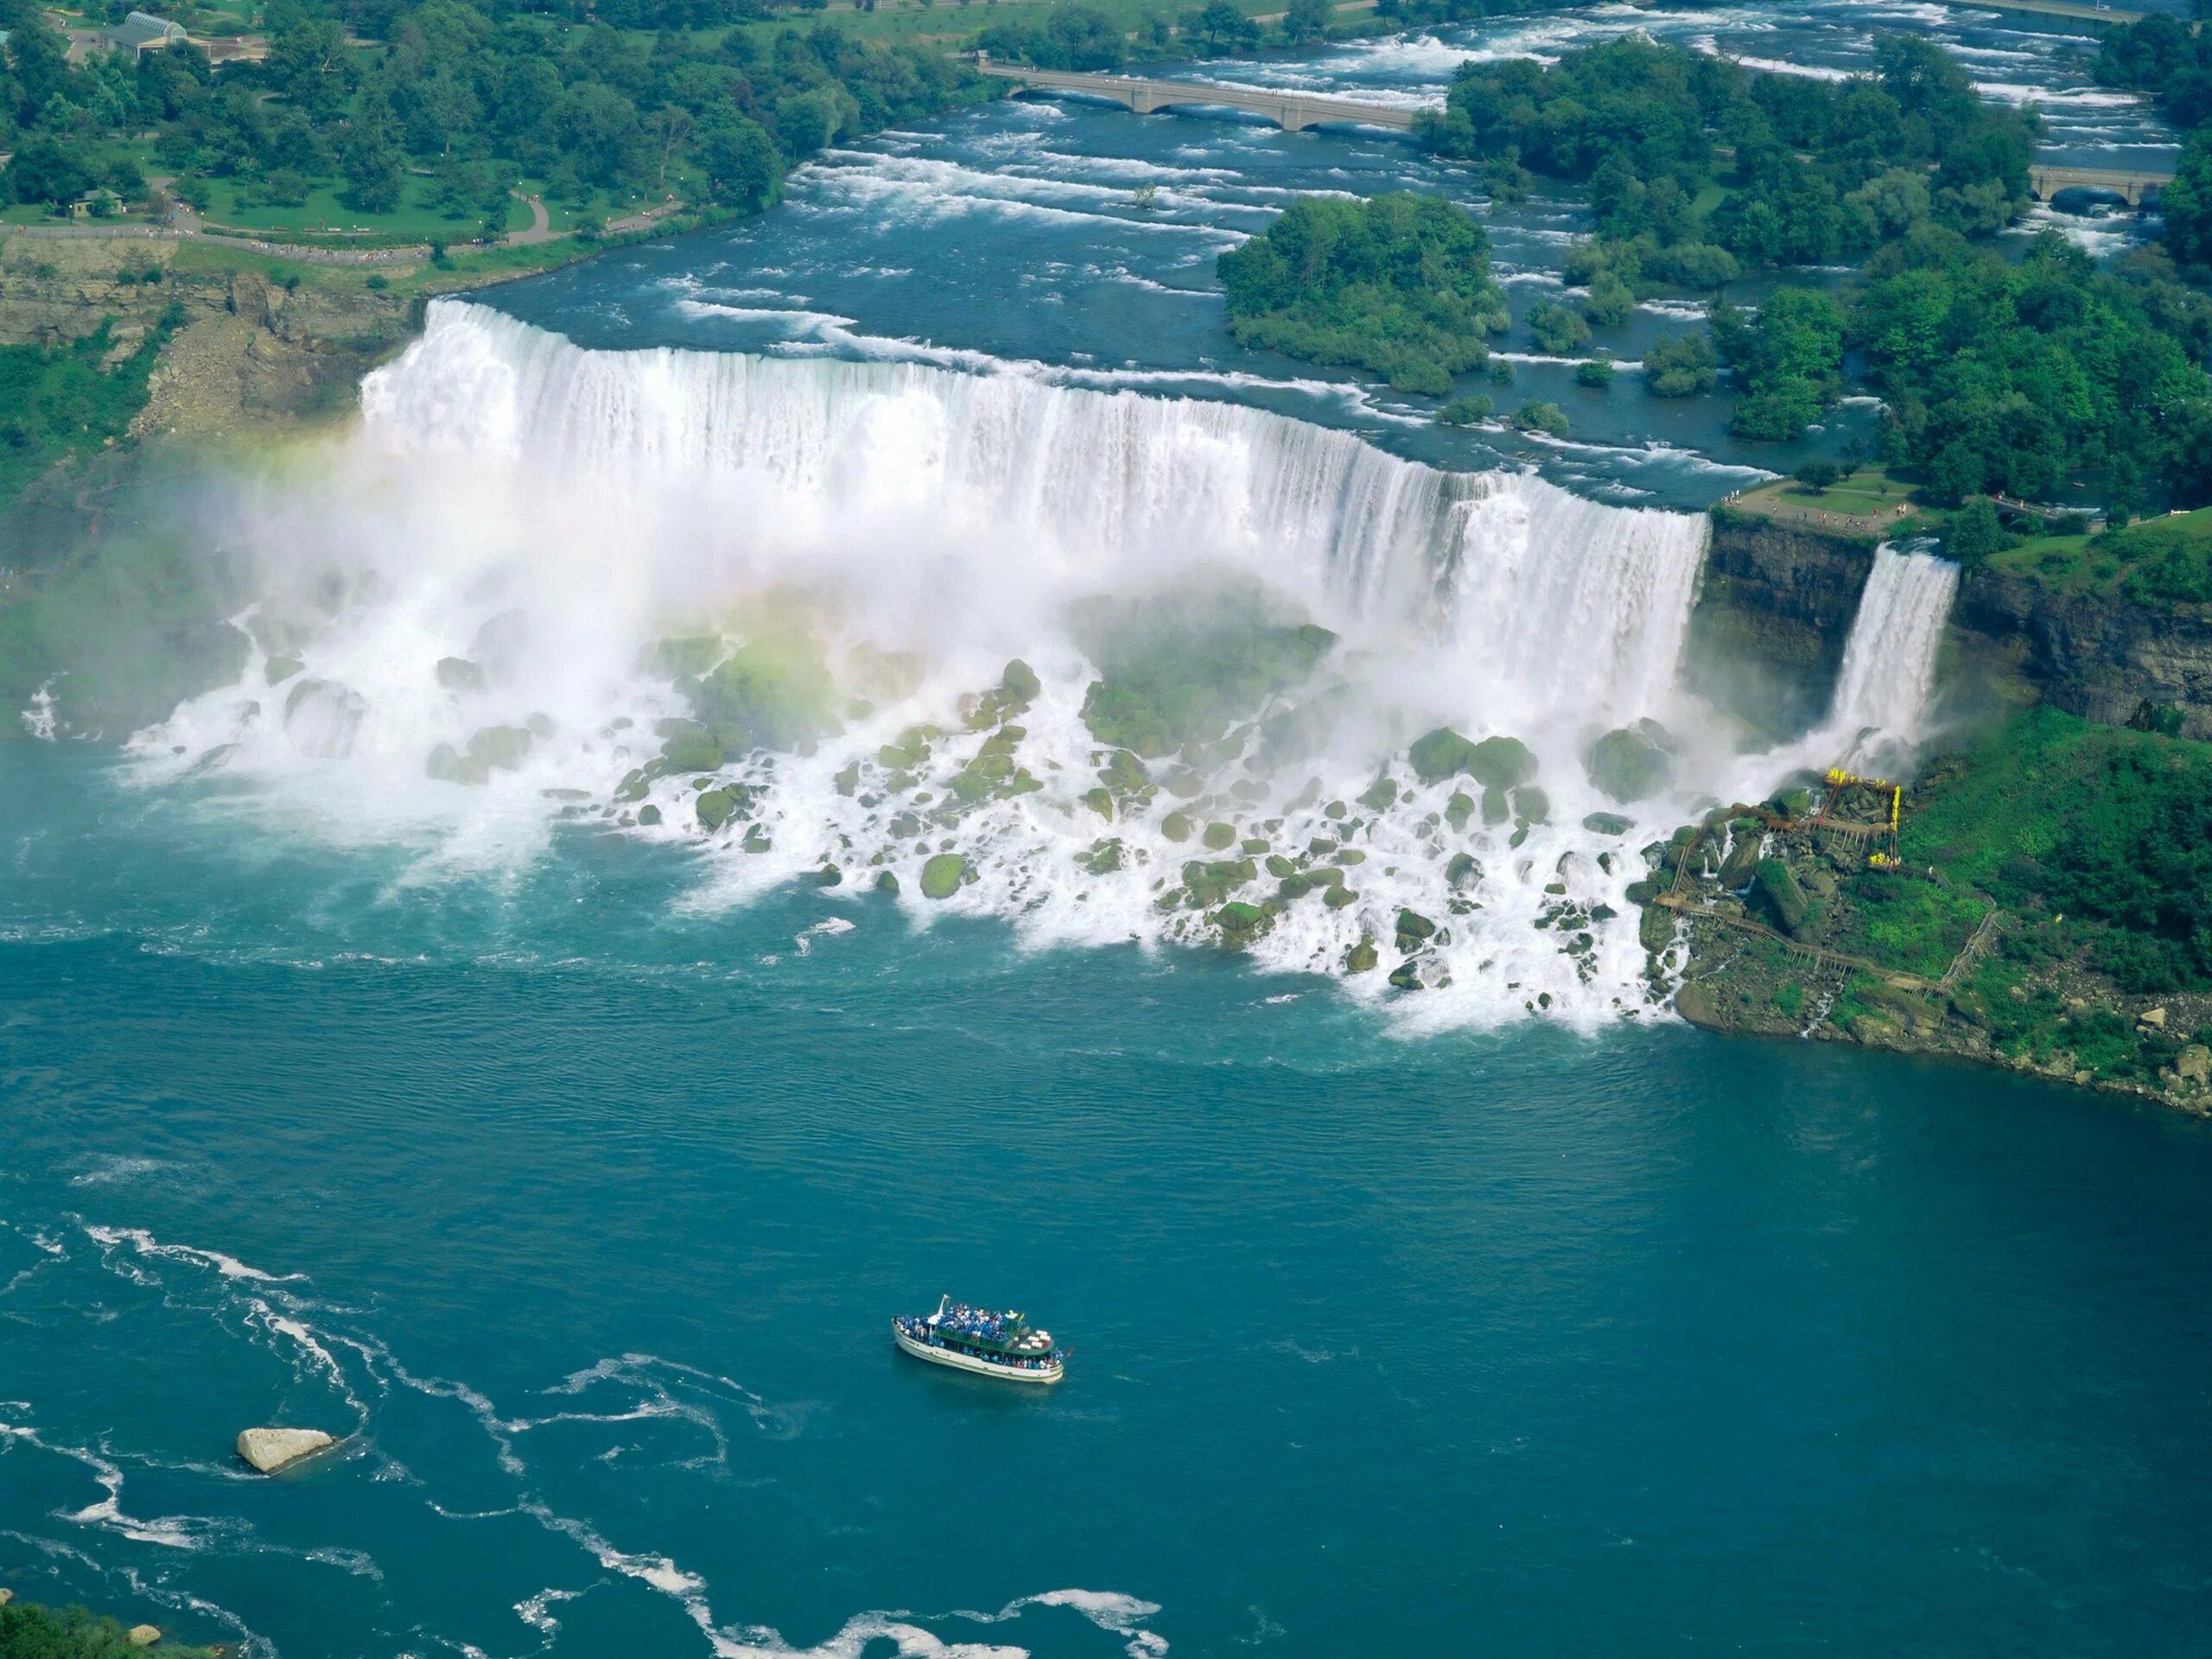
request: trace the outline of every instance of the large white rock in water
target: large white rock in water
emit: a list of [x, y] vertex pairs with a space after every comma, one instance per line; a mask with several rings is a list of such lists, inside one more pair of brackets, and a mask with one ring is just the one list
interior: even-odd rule
[[237, 1452], [241, 1458], [261, 1472], [272, 1473], [305, 1456], [335, 1444], [332, 1436], [320, 1430], [306, 1428], [257, 1427], [242, 1431], [237, 1440]]
[[162, 1631], [152, 1624], [140, 1624], [130, 1629], [127, 1633], [127, 1638], [131, 1646], [143, 1648], [153, 1646], [162, 1641]]

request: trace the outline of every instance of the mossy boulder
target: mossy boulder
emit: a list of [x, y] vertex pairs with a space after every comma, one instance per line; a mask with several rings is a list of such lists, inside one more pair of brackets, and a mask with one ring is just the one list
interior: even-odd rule
[[1726, 858], [1722, 861], [1718, 879], [1722, 887], [1731, 892], [1739, 891], [1752, 880], [1761, 857], [1762, 835], [1755, 830], [1738, 834]]
[[1329, 887], [1325, 893], [1323, 902], [1327, 908], [1333, 910], [1345, 908], [1357, 902], [1357, 893], [1346, 886], [1339, 882]]
[[1760, 860], [1756, 866], [1758, 891], [1782, 929], [1795, 937], [1801, 937], [1808, 929], [1813, 907], [1811, 899], [1788, 865], [1782, 859], [1771, 857]]
[[1193, 833], [1193, 826], [1188, 816], [1180, 810], [1174, 810], [1168, 813], [1162, 820], [1160, 829], [1162, 836], [1168, 841], [1178, 843], [1187, 842]]
[[690, 635], [658, 639], [642, 653], [641, 665], [645, 671], [678, 681], [696, 680], [707, 674], [725, 654], [726, 644], [718, 634]]
[[451, 744], [440, 744], [433, 750], [426, 764], [426, 774], [434, 779], [473, 785], [486, 784], [493, 771], [518, 769], [526, 759], [536, 741], [528, 728], [501, 726], [480, 729], [471, 736], [465, 750], [456, 750]]
[[671, 719], [659, 721], [655, 730], [664, 741], [659, 769], [669, 773], [712, 772], [723, 766], [726, 756], [721, 744], [708, 728], [694, 720]]
[[1105, 874], [1122, 868], [1125, 861], [1125, 845], [1120, 838], [1103, 838], [1096, 841], [1084, 853], [1077, 855], [1075, 861], [1078, 867], [1089, 874]]
[[1613, 800], [1625, 804], [1644, 799], [1664, 790], [1673, 780], [1675, 745], [1670, 734], [1656, 721], [1646, 719], [1631, 727], [1617, 728], [1600, 737], [1585, 757], [1586, 769], [1593, 785]]
[[1455, 791], [1447, 802], [1444, 817], [1454, 831], [1463, 830], [1472, 817], [1477, 809], [1477, 802], [1464, 791]]
[[900, 883], [895, 874], [887, 869], [879, 871], [874, 884], [875, 891], [894, 896], [900, 892]]
[[1483, 873], [1480, 864], [1471, 854], [1462, 851], [1453, 855], [1446, 864], [1445, 874], [1446, 884], [1456, 890], [1463, 890], [1480, 881]]
[[1397, 947], [1402, 953], [1423, 948], [1437, 933], [1436, 923], [1408, 907], [1400, 911], [1396, 921], [1395, 938]]
[[1582, 827], [1595, 834], [1615, 837], [1625, 836], [1635, 827], [1632, 820], [1621, 815], [1600, 811], [1589, 814], [1582, 820]]
[[1418, 779], [1425, 785], [1434, 785], [1453, 776], [1471, 772], [1478, 745], [1450, 728], [1439, 728], [1414, 741], [1408, 751], [1408, 759]]
[[1535, 756], [1519, 739], [1497, 734], [1472, 746], [1465, 769], [1487, 789], [1512, 789], [1534, 780], [1540, 768]]
[[434, 671], [438, 683], [446, 690], [458, 693], [480, 692], [486, 688], [487, 677], [483, 665], [467, 658], [447, 657], [437, 661]]
[[998, 688], [999, 696], [1010, 711], [1018, 712], [1027, 708], [1041, 692], [1041, 681], [1027, 664], [1018, 658], [1007, 664]]
[[914, 771], [925, 764], [930, 756], [931, 738], [944, 734], [938, 729], [931, 727], [916, 726], [906, 728], [894, 742], [880, 746], [876, 755], [880, 765], [892, 771]]
[[725, 658], [697, 683], [692, 702], [702, 721], [720, 734], [741, 734], [748, 741], [731, 747], [794, 751], [837, 729], [836, 689], [819, 645], [803, 634], [785, 633], [755, 638]]
[[1210, 918], [1224, 944], [1243, 946], [1263, 936], [1272, 925], [1274, 918], [1262, 906], [1242, 901], [1230, 901], [1211, 913]]
[[925, 863], [919, 879], [920, 890], [924, 897], [934, 900], [943, 900], [953, 895], [968, 878], [969, 868], [966, 859], [959, 854], [945, 853], [934, 855]]
[[1374, 812], [1385, 811], [1397, 799], [1398, 791], [1396, 784], [1386, 775], [1380, 778], [1357, 798], [1358, 804]]
[[1644, 949], [1655, 954], [1665, 950], [1672, 940], [1675, 931], [1676, 918], [1674, 912], [1655, 905], [1642, 912], [1639, 922], [1639, 940]]
[[1224, 850], [1235, 843], [1237, 838], [1234, 826], [1226, 823], [1217, 821], [1207, 824], [1202, 837], [1204, 846], [1213, 850]]
[[1332, 632], [1315, 626], [1279, 626], [1265, 620], [1268, 596], [1255, 591], [1193, 608], [1186, 599], [1096, 602], [1077, 621], [1102, 675], [1087, 688], [1082, 715], [1094, 736], [1153, 760], [1219, 741], [1235, 722], [1248, 718], [1273, 694], [1286, 690], [1306, 677], [1336, 642]]
[[1354, 975], [1373, 971], [1379, 964], [1379, 951], [1372, 938], [1363, 937], [1358, 942], [1348, 949], [1345, 958], [1345, 971]]
[[1148, 773], [1139, 757], [1127, 748], [1116, 748], [1108, 752], [1097, 772], [1103, 784], [1116, 794], [1130, 794], [1144, 789], [1149, 782]]
[[296, 655], [276, 655], [267, 658], [264, 666], [264, 683], [271, 686], [277, 685], [303, 671], [304, 659]]
[[740, 791], [732, 787], [720, 787], [702, 791], [696, 798], [695, 807], [702, 830], [711, 832], [720, 828], [734, 816], [741, 801]]
[[1512, 815], [1509, 791], [1503, 786], [1486, 786], [1484, 791], [1481, 804], [1482, 818], [1485, 825], [1494, 825], [1510, 821]]
[[1526, 785], [1515, 790], [1512, 794], [1512, 805], [1517, 818], [1530, 823], [1543, 823], [1548, 821], [1550, 804], [1546, 791], [1536, 786]]
[[806, 874], [802, 879], [811, 885], [825, 888], [835, 887], [841, 885], [843, 878], [841, 868], [833, 863], [829, 863]]
[[1082, 798], [1084, 804], [1107, 821], [1111, 822], [1115, 817], [1113, 797], [1108, 789], [1102, 785], [1095, 787], [1085, 792]]
[[658, 826], [662, 821], [663, 816], [660, 808], [657, 805], [648, 803], [639, 809], [636, 820], [639, 825], [648, 827]]

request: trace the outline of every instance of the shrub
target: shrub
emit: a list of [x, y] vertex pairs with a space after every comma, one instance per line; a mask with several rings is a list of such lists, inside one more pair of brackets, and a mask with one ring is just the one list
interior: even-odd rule
[[1552, 436], [1562, 436], [1570, 429], [1567, 416], [1554, 404], [1532, 399], [1524, 402], [1511, 417], [1511, 423], [1516, 429], [1524, 431], [1539, 431]]
[[1615, 377], [1614, 365], [1609, 359], [1592, 357], [1577, 365], [1575, 378], [1578, 385], [1586, 387], [1603, 389], [1610, 386]]

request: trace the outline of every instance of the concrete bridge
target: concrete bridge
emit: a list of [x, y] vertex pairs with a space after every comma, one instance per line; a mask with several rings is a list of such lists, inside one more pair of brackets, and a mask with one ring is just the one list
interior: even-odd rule
[[1142, 115], [1176, 106], [1202, 105], [1232, 108], [1257, 114], [1293, 132], [1323, 123], [1358, 124], [1408, 132], [1414, 126], [1417, 110], [1344, 99], [1173, 80], [1045, 70], [994, 63], [980, 56], [976, 67], [981, 73], [1018, 82], [1021, 90], [1087, 95], [1109, 99]]
[[2139, 169], [2126, 171], [2086, 168], [2058, 165], [2033, 165], [2030, 172], [2031, 193], [2038, 200], [2048, 202], [2061, 191], [2075, 188], [2092, 189], [2118, 194], [2133, 207], [2157, 198], [2171, 178], [2171, 174]]

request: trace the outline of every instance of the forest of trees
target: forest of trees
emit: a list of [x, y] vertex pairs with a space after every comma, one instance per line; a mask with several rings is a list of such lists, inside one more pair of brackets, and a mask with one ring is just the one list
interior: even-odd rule
[[1402, 390], [1443, 395], [1454, 378], [1486, 360], [1486, 336], [1507, 327], [1505, 299], [1489, 273], [1487, 234], [1470, 213], [1438, 198], [1399, 192], [1362, 200], [1308, 196], [1295, 202], [1273, 222], [1267, 232], [1219, 257], [1217, 269], [1225, 290], [1230, 329], [1240, 343], [1277, 349], [1313, 361], [1366, 367]]
[[144, 194], [141, 170], [126, 162], [99, 169], [86, 159], [92, 137], [116, 130], [158, 131], [156, 157], [188, 201], [204, 178], [228, 179], [268, 203], [296, 203], [317, 181], [342, 180], [346, 205], [366, 214], [392, 210], [411, 171], [435, 176], [435, 200], [455, 217], [503, 230], [510, 188], [523, 176], [543, 181], [551, 199], [581, 205], [665, 191], [679, 180], [698, 198], [749, 212], [776, 199], [785, 168], [839, 137], [925, 117], [991, 94], [989, 85], [942, 52], [860, 43], [829, 26], [785, 29], [767, 37], [731, 29], [710, 50], [700, 37], [664, 32], [652, 44], [627, 37], [604, 19], [580, 28], [557, 14], [447, 0], [287, 0], [272, 16], [269, 59], [213, 68], [197, 49], [94, 54], [80, 67], [67, 64], [62, 41], [32, 0], [0, 0], [0, 25], [13, 31], [0, 73], [0, 148], [15, 149], [0, 192], [19, 201], [66, 201], [101, 183], [130, 197]]

